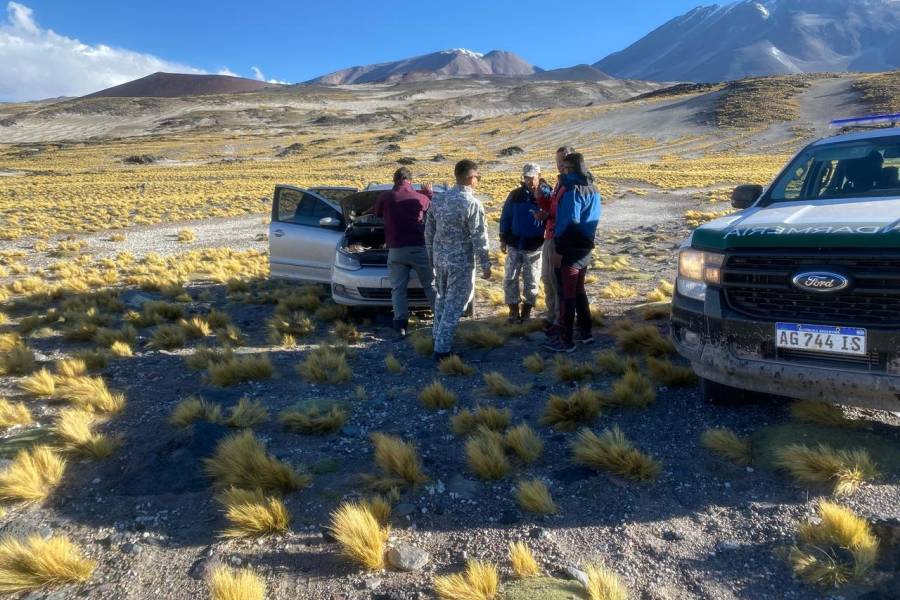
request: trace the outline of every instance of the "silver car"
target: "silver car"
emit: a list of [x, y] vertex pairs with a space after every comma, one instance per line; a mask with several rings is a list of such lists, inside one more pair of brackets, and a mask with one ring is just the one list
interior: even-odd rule
[[[383, 221], [369, 213], [382, 192], [391, 188], [391, 184], [371, 184], [363, 191], [350, 187], [313, 187], [305, 189], [294, 186], [280, 184], [275, 187], [269, 231], [269, 249], [270, 277], [275, 278], [330, 284], [335, 303], [354, 306], [391, 307], [391, 290]], [[420, 282], [414, 272], [410, 276], [408, 292], [410, 307], [426, 307], [428, 303]], [[445, 186], [435, 186], [435, 192], [444, 191]]]

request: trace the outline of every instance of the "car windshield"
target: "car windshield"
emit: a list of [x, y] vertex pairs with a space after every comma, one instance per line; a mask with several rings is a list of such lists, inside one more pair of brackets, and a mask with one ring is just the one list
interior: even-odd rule
[[900, 136], [895, 136], [811, 146], [799, 154], [772, 187], [770, 195], [773, 201], [786, 201], [889, 196], [900, 195]]

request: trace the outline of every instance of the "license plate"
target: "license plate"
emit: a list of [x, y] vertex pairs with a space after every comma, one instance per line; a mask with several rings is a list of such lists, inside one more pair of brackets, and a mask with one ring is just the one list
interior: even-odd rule
[[785, 323], [776, 323], [776, 344], [778, 348], [839, 354], [866, 355], [867, 351], [867, 333], [866, 329], [848, 327], [813, 325]]

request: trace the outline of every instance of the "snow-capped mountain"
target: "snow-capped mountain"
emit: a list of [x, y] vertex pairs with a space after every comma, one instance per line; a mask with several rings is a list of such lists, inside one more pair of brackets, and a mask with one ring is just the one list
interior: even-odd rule
[[625, 49], [610, 55], [592, 66], [615, 77], [650, 80], [711, 82], [759, 75], [832, 71], [883, 71], [900, 68], [900, 0], [744, 0], [728, 4], [698, 7], [668, 22]]
[[521, 76], [535, 73], [536, 68], [512, 52], [495, 50], [484, 54], [465, 49], [450, 49], [398, 61], [348, 68], [315, 79], [311, 82], [331, 85], [342, 84], [426, 80], [473, 76]]

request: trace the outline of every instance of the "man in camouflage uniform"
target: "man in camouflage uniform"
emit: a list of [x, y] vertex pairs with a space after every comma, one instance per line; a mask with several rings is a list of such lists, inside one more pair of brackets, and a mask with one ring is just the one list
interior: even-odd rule
[[484, 279], [490, 279], [491, 269], [485, 214], [483, 206], [473, 193], [479, 179], [477, 164], [470, 160], [461, 160], [455, 167], [456, 185], [446, 192], [435, 196], [426, 217], [425, 238], [426, 249], [434, 270], [436, 293], [433, 334], [434, 340], [434, 358], [439, 361], [450, 355], [454, 335], [460, 318], [474, 295], [474, 272], [476, 256]]

